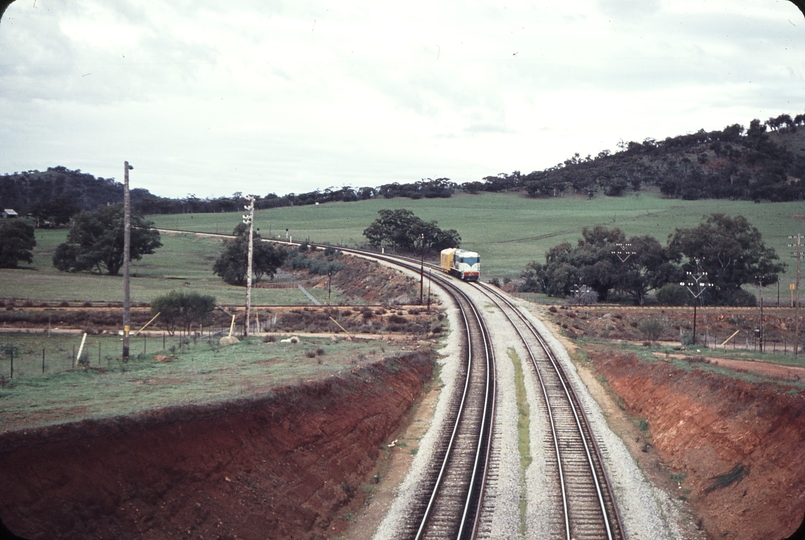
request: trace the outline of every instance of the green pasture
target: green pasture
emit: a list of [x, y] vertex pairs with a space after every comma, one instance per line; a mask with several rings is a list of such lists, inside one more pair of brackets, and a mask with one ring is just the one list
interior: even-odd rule
[[[527, 263], [534, 260], [543, 262], [546, 251], [563, 240], [576, 244], [583, 227], [599, 224], [623, 229], [627, 236], [651, 235], [663, 244], [676, 228], [698, 226], [704, 216], [717, 212], [744, 216], [761, 231], [767, 246], [774, 248], [783, 261], [793, 263], [788, 236], [805, 232], [805, 220], [793, 219], [793, 215], [805, 215], [805, 202], [781, 203], [757, 203], [742, 201], [712, 200], [687, 201], [663, 198], [653, 191], [622, 197], [567, 197], [547, 199], [533, 199], [520, 194], [460, 194], [448, 199], [381, 199], [351, 203], [332, 203], [256, 211], [255, 224], [262, 236], [285, 239], [285, 230], [295, 242], [306, 241], [358, 246], [366, 242], [361, 232], [376, 219], [380, 209], [409, 209], [424, 221], [436, 220], [441, 229], [456, 229], [462, 237], [462, 247], [481, 253], [483, 271], [487, 277], [516, 277]], [[158, 227], [209, 232], [230, 232], [240, 222], [241, 213], [152, 216]], [[787, 278], [794, 279], [795, 265], [789, 264]]]
[[[245, 302], [245, 288], [228, 285], [211, 271], [214, 262], [223, 247], [222, 239], [192, 234], [161, 234], [162, 246], [152, 255], [146, 255], [141, 260], [132, 262], [131, 299], [132, 303], [148, 303], [155, 297], [174, 290], [191, 290], [215, 296], [220, 304], [241, 304]], [[51, 264], [53, 253], [58, 245], [66, 240], [67, 230], [36, 230], [37, 245], [34, 251], [34, 261], [31, 266], [13, 270], [0, 268], [0, 298], [36, 301], [121, 301], [123, 296], [123, 275], [113, 276], [84, 273], [66, 273], [57, 271]], [[262, 288], [262, 284], [280, 286], [290, 278], [280, 273], [274, 280], [265, 279], [252, 289], [252, 303], [257, 304], [290, 305], [311, 304], [310, 299], [294, 285], [289, 288]], [[305, 290], [323, 304], [328, 302], [328, 291], [322, 277], [322, 285]], [[331, 290], [330, 303], [338, 304], [342, 298], [336, 290]]]
[[[377, 218], [379, 210], [407, 208], [425, 221], [436, 220], [442, 229], [455, 229], [460, 233], [463, 247], [481, 253], [484, 278], [516, 278], [526, 264], [535, 260], [543, 263], [546, 250], [565, 240], [575, 244], [583, 227], [599, 224], [623, 229], [627, 236], [651, 235], [664, 244], [677, 227], [696, 227], [703, 217], [715, 212], [744, 216], [761, 231], [767, 246], [773, 247], [788, 266], [781, 288], [794, 281], [796, 266], [788, 236], [805, 232], [805, 221], [792, 216], [805, 215], [805, 203], [760, 203], [719, 200], [686, 201], [662, 198], [657, 193], [645, 192], [622, 197], [567, 197], [547, 199], [532, 199], [520, 194], [460, 194], [448, 199], [381, 199], [350, 203], [332, 203], [256, 211], [255, 226], [265, 238], [291, 239], [295, 242], [331, 243], [354, 247], [364, 244], [363, 230]], [[211, 272], [212, 265], [221, 249], [221, 239], [182, 233], [161, 235], [164, 246], [155, 253], [132, 264], [132, 302], [146, 302], [171, 290], [183, 288], [214, 295], [221, 303], [241, 303], [245, 301], [245, 289], [227, 285]], [[66, 231], [38, 231], [33, 266], [17, 270], [0, 270], [0, 297], [40, 300], [122, 300], [122, 278], [84, 274], [67, 274], [56, 271], [50, 262], [54, 249], [66, 237]], [[242, 212], [231, 213], [149, 216], [158, 228], [224, 234], [230, 234], [242, 219]], [[311, 301], [298, 289], [255, 289], [252, 302], [268, 304], [307, 304]], [[326, 286], [308, 291], [323, 303], [327, 300]], [[338, 303], [334, 290], [332, 302]]]
[[[132, 341], [132, 359], [125, 363], [118, 358], [104, 358], [99, 366], [97, 360], [97, 340], [90, 344], [84, 357], [90, 360], [88, 369], [77, 368], [68, 372], [39, 374], [15, 372], [15, 377], [10, 379], [7, 372], [8, 354], [0, 356], [6, 378], [0, 388], [0, 431], [43, 426], [82, 419], [112, 417], [179, 405], [202, 404], [270, 394], [272, 389], [310, 379], [318, 379], [397, 355], [399, 351], [392, 343], [373, 341], [332, 341], [328, 339], [305, 339], [299, 344], [274, 342], [265, 344], [260, 338], [251, 338], [227, 347], [221, 347], [215, 339], [185, 340], [182, 346], [175, 345], [162, 353], [170, 357], [168, 361], [155, 360], [153, 352], [138, 355], [136, 344]], [[39, 349], [42, 342], [23, 334], [5, 334], [0, 337], [5, 344], [18, 344], [19, 349]], [[66, 355], [81, 340], [60, 336], [48, 345], [60, 347]], [[28, 369], [41, 369], [40, 365]]]

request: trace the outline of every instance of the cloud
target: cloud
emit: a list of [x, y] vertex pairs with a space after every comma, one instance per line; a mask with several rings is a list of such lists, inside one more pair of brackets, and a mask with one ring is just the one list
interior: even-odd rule
[[330, 185], [373, 185], [435, 176], [467, 181], [508, 170], [529, 171], [554, 165], [576, 152], [594, 155], [624, 139], [662, 138], [702, 128], [713, 129], [802, 109], [803, 66], [799, 57], [805, 43], [793, 4], [719, 0], [630, 2], [610, 0], [569, 3], [413, 2], [405, 4], [303, 1], [244, 2], [106, 3], [90, 0], [74, 3], [37, 0], [36, 5], [14, 2], [0, 25], [0, 116], [0, 172], [63, 165], [106, 177], [117, 176], [124, 158], [137, 165], [137, 180], [160, 194], [175, 196], [231, 192], [304, 192]]

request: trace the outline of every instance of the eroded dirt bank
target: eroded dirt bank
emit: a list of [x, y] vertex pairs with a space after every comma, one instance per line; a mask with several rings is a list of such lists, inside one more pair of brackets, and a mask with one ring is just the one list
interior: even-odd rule
[[372, 365], [324, 381], [278, 389], [270, 395], [209, 407], [184, 407], [113, 420], [85, 422], [25, 432], [0, 434], [0, 517], [11, 531], [26, 538], [255, 538], [329, 538], [346, 529], [345, 514], [361, 507], [364, 486], [371, 482], [381, 445], [399, 426], [432, 374], [433, 361], [425, 355], [413, 355]]
[[590, 359], [633, 416], [646, 420], [653, 449], [673, 470], [673, 478], [679, 481], [679, 495], [688, 498], [704, 529], [710, 538], [745, 539], [780, 539], [790, 536], [802, 522], [805, 511], [805, 460], [801, 459], [805, 435], [805, 400], [802, 391], [786, 385], [750, 383], [731, 377], [698, 369], [684, 370], [665, 362], [645, 362], [635, 356], [592, 351]]

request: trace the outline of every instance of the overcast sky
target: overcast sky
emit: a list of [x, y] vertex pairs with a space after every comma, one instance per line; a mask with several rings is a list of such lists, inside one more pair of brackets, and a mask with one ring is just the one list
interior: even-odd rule
[[132, 163], [131, 185], [167, 197], [287, 194], [348, 185], [355, 187], [447, 177], [460, 184], [503, 172], [542, 170], [580, 152], [582, 157], [608, 149], [616, 152], [619, 141], [655, 139], [778, 116], [805, 112], [805, 18], [786, 0], [440, 1], [339, 0], [115, 1], [16, 0], [0, 22], [0, 174], [60, 165], [122, 182], [124, 159]]

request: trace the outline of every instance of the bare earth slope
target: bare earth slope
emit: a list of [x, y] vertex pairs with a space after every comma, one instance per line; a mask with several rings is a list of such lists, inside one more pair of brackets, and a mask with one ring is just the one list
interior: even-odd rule
[[800, 391], [784, 385], [752, 383], [699, 369], [683, 370], [661, 361], [651, 363], [639, 360], [636, 356], [592, 352], [590, 359], [633, 416], [647, 421], [653, 448], [673, 471], [673, 477], [679, 481], [679, 495], [688, 498], [699, 519], [699, 524], [711, 538], [744, 539], [779, 539], [792, 535], [805, 514], [805, 462], [800, 458], [805, 436], [805, 404]]
[[371, 482], [382, 441], [394, 433], [432, 375], [433, 363], [427, 355], [413, 355], [372, 365], [339, 376], [301, 386], [282, 388], [271, 394], [237, 402], [212, 406], [168, 409], [138, 417], [84, 422], [25, 432], [4, 433], [0, 440], [0, 517], [10, 530], [28, 539], [41, 538], [330, 538], [346, 528], [346, 521], [337, 517], [361, 507], [364, 486]]

